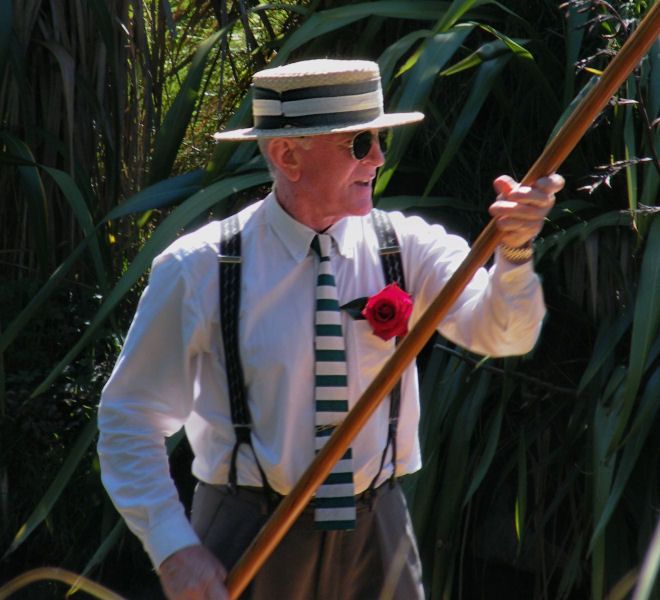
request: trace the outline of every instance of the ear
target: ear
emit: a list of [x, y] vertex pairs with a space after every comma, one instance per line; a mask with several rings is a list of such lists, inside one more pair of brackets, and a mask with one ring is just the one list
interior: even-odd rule
[[291, 139], [287, 138], [273, 138], [268, 145], [268, 154], [271, 161], [282, 174], [291, 182], [296, 182], [300, 179], [301, 173], [301, 164], [298, 145]]

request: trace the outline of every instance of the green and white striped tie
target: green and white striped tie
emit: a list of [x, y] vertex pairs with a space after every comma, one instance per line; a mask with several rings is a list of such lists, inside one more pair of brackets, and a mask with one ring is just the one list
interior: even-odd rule
[[[312, 247], [320, 258], [318, 271], [315, 328], [315, 401], [316, 413], [315, 424], [316, 434], [315, 438], [316, 452], [321, 449], [336, 427], [345, 417], [348, 411], [347, 378], [345, 347], [341, 324], [341, 314], [329, 256], [332, 239], [329, 235], [317, 235], [312, 242]], [[354, 529], [356, 512], [355, 507], [352, 452], [350, 447], [315, 493], [315, 518], [316, 528], [325, 530]]]

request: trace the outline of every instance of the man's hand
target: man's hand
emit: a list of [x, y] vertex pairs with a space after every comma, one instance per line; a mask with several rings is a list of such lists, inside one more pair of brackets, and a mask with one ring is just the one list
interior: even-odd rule
[[564, 178], [557, 174], [553, 174], [547, 177], [539, 178], [532, 187], [524, 186], [519, 184], [509, 176], [501, 176], [494, 180], [493, 184], [497, 197], [489, 209], [491, 216], [495, 218], [498, 227], [504, 234], [501, 242], [508, 246], [516, 248], [524, 245], [538, 234], [542, 228], [546, 216], [554, 204], [554, 194], [564, 187]]
[[183, 548], [176, 552], [163, 561], [158, 570], [159, 575], [163, 589], [168, 600], [228, 600], [229, 596], [224, 583], [226, 575], [226, 570], [214, 555], [207, 549], [200, 545]]

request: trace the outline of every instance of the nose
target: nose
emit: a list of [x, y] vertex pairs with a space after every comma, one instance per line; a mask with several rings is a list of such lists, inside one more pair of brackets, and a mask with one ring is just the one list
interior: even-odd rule
[[379, 168], [385, 161], [385, 155], [381, 149], [379, 140], [378, 131], [373, 131], [372, 142], [368, 155], [364, 158]]

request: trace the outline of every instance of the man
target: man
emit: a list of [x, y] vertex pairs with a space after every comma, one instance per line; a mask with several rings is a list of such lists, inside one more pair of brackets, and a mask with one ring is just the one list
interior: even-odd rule
[[[226, 599], [225, 575], [264, 522], [274, 503], [292, 488], [341, 416], [323, 422], [327, 390], [320, 387], [327, 369], [344, 368], [339, 386], [351, 407], [394, 350], [395, 340], [372, 323], [332, 309], [323, 318], [315, 315], [317, 281], [331, 303], [346, 306], [361, 298], [379, 298], [385, 281], [372, 220], [372, 183], [384, 158], [378, 139], [381, 130], [422, 120], [421, 113], [384, 114], [378, 66], [368, 61], [305, 61], [257, 73], [254, 78], [253, 128], [216, 134], [217, 139], [257, 139], [273, 174], [274, 189], [265, 199], [239, 213], [242, 278], [237, 323], [238, 358], [231, 356], [220, 308], [218, 263], [221, 228], [215, 222], [177, 240], [154, 261], [150, 279], [114, 371], [105, 388], [99, 411], [99, 449], [105, 487], [128, 524], [146, 546], [169, 599]], [[251, 599], [376, 599], [399, 554], [406, 559], [392, 586], [394, 599], [423, 599], [419, 562], [405, 502], [394, 478], [419, 469], [417, 372], [412, 364], [401, 378], [398, 424], [389, 438], [390, 407], [383, 401], [342, 460], [341, 485], [328, 492], [325, 481], [309, 509], [304, 512], [257, 575], [249, 591]], [[476, 352], [493, 355], [523, 354], [534, 346], [545, 311], [540, 285], [531, 265], [531, 244], [564, 181], [554, 174], [525, 189], [506, 176], [494, 180], [497, 199], [489, 210], [505, 233], [490, 274], [481, 269], [439, 327], [443, 335]], [[389, 219], [398, 240], [405, 291], [395, 291], [413, 325], [469, 251], [465, 241], [423, 221], [392, 212]], [[191, 526], [171, 482], [163, 440], [184, 425], [195, 456], [193, 472], [200, 481], [193, 503]], [[239, 390], [244, 389], [249, 424], [237, 426], [231, 406]], [[341, 335], [322, 340], [324, 319], [337, 316]], [[326, 347], [341, 354], [331, 366], [321, 362]], [[242, 384], [232, 388], [236, 371], [242, 371]], [[240, 427], [250, 435], [239, 439]]]

